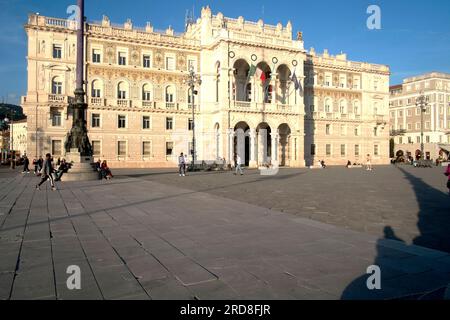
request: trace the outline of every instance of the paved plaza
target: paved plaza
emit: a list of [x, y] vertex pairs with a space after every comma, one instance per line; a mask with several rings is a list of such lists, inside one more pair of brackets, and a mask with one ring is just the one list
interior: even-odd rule
[[[105, 181], [57, 183], [58, 191], [51, 191], [48, 185], [37, 191], [34, 187], [39, 179], [30, 174], [23, 175], [5, 168], [0, 169], [0, 299], [435, 299], [450, 296], [447, 287], [450, 281], [450, 198], [446, 193], [444, 168], [420, 169], [403, 166], [385, 166], [370, 172], [359, 169], [331, 168], [323, 170], [283, 169], [277, 176], [261, 176], [256, 170], [246, 171], [244, 176], [235, 176], [229, 172], [200, 172], [181, 178], [172, 170], [117, 169], [113, 180]], [[78, 265], [81, 270], [81, 290], [69, 290], [66, 284], [67, 266]], [[369, 276], [366, 269], [372, 265], [380, 266], [381, 273], [381, 290], [368, 290], [366, 283]]]

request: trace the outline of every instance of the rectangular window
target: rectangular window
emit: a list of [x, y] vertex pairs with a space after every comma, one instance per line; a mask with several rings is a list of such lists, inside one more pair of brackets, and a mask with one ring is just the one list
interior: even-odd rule
[[430, 136], [426, 136], [426, 143], [430, 143]]
[[407, 127], [408, 130], [412, 130], [412, 125], [413, 124], [409, 123], [408, 122]]
[[57, 127], [61, 126], [61, 113], [59, 112], [53, 112], [52, 115], [52, 126]]
[[126, 141], [118, 141], [117, 146], [117, 155], [120, 156], [126, 156], [126, 151], [127, 145]]
[[188, 119], [188, 130], [193, 130], [193, 119]]
[[340, 147], [341, 151], [341, 157], [345, 157], [346, 153], [346, 146], [345, 144], [341, 144], [341, 149]]
[[412, 137], [408, 137], [408, 143], [410, 143], [411, 145], [412, 141]]
[[143, 116], [143, 129], [150, 129], [150, 116]]
[[126, 116], [124, 115], [119, 115], [118, 118], [118, 128], [126, 128]]
[[126, 65], [126, 52], [119, 52], [118, 55], [118, 64], [121, 65]]
[[175, 70], [175, 61], [174, 57], [166, 57], [166, 70], [172, 71]]
[[346, 125], [341, 125], [341, 135], [343, 136], [347, 135], [346, 134], [347, 129], [346, 131]]
[[62, 141], [60, 140], [52, 140], [52, 155], [54, 156], [58, 156], [62, 154]]
[[144, 141], [142, 144], [142, 153], [144, 157], [150, 157], [151, 155], [151, 142], [149, 141]]
[[101, 51], [98, 49], [93, 49], [92, 58], [93, 63], [101, 63]]
[[151, 66], [151, 56], [149, 55], [144, 55], [143, 58], [143, 67], [146, 68], [150, 68]]
[[401, 138], [400, 136], [398, 142], [399, 140], [399, 144], [402, 144], [403, 142], [402, 136]]
[[172, 130], [173, 128], [173, 118], [171, 117], [167, 117], [166, 120], [166, 130]]
[[316, 153], [316, 145], [315, 144], [311, 144], [311, 150], [310, 148], [311, 151], [310, 153], [313, 157]]
[[417, 136], [416, 138], [416, 142], [419, 143], [421, 143], [421, 139], [420, 136]]
[[331, 156], [331, 144], [326, 144], [326, 156]]
[[354, 132], [355, 136], [359, 136], [359, 128], [357, 125], [354, 130]]
[[355, 145], [355, 156], [359, 156], [360, 154], [359, 145]]
[[61, 59], [62, 57], [62, 46], [60, 45], [53, 45], [53, 58], [56, 59]]
[[166, 142], [166, 156], [171, 156], [173, 152], [173, 142]]
[[93, 155], [96, 156], [100, 156], [101, 154], [101, 145], [100, 141], [93, 140], [92, 143], [92, 147]]
[[407, 115], [408, 117], [412, 116], [412, 109], [408, 109], [407, 111]]
[[100, 126], [100, 114], [92, 114], [92, 118], [91, 125], [92, 123], [92, 128], [99, 128]]
[[374, 155], [377, 156], [379, 155], [379, 146], [378, 145], [374, 145]]
[[326, 124], [326, 135], [330, 135], [331, 133], [331, 125], [330, 124]]

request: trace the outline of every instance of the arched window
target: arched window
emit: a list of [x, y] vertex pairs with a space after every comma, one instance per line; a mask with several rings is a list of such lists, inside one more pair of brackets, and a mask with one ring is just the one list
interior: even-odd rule
[[173, 103], [175, 100], [175, 90], [174, 86], [170, 85], [166, 87], [165, 94], [165, 99], [166, 103]]
[[151, 87], [150, 84], [147, 83], [143, 85], [142, 90], [142, 100], [147, 101], [151, 101], [152, 99]]
[[52, 89], [52, 94], [61, 95], [62, 93], [62, 80], [59, 76], [55, 76], [52, 80], [52, 86], [51, 91]]
[[220, 80], [220, 62], [217, 62], [216, 65], [216, 102], [219, 102], [219, 96]]
[[94, 98], [100, 98], [101, 96], [101, 86], [102, 88], [101, 81], [99, 80], [95, 80], [92, 82], [91, 89], [91, 96]]
[[128, 93], [128, 85], [127, 83], [122, 81], [123, 82], [119, 82], [117, 88], [117, 98], [120, 99], [124, 100], [127, 99]]
[[354, 114], [358, 115], [360, 112], [360, 110], [359, 101], [354, 101], [353, 107], [354, 109]]
[[333, 111], [331, 111], [332, 107], [332, 100], [330, 98], [326, 98], [325, 101], [325, 105], [324, 103], [325, 108], [325, 112], [329, 113]]
[[347, 112], [347, 104], [345, 100], [341, 100], [339, 106], [339, 110], [341, 114], [346, 114]]

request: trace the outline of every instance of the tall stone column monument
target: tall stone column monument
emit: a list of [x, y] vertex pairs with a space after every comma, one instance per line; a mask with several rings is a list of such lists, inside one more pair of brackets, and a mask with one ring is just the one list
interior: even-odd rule
[[73, 122], [71, 130], [67, 135], [65, 144], [66, 160], [72, 165], [68, 172], [62, 176], [62, 181], [73, 181], [98, 180], [98, 174], [92, 167], [93, 160], [92, 147], [88, 137], [86, 123], [86, 114], [87, 104], [85, 101], [85, 93], [83, 88], [84, 58], [84, 0], [77, 0], [77, 4], [79, 9], [79, 13], [77, 17], [77, 48], [76, 71], [76, 88], [74, 93], [75, 97], [70, 106], [73, 111]]

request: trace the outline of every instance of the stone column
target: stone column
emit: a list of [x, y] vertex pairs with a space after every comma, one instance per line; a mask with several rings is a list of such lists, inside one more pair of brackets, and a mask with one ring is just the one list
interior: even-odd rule
[[228, 143], [227, 164], [232, 164], [234, 160], [233, 157], [233, 144], [234, 134], [234, 130], [230, 128], [227, 133]]
[[278, 165], [279, 161], [278, 156], [278, 147], [279, 135], [277, 131], [276, 133], [272, 133], [271, 138], [271, 148], [272, 152], [271, 157], [272, 165]]
[[258, 138], [258, 164], [260, 165], [266, 162], [267, 160], [267, 129], [259, 129]]
[[[272, 99], [271, 103], [272, 105], [276, 105], [277, 103], [276, 99], [277, 95], [277, 80], [278, 74], [274, 72], [273, 74], [272, 72], [272, 79], [270, 83], [272, 86]], [[272, 109], [275, 110], [275, 109], [276, 108]]]
[[250, 135], [249, 133], [250, 141], [250, 160], [249, 165], [252, 169], [253, 168], [257, 167], [257, 157], [256, 150], [257, 152], [256, 143], [256, 130], [254, 129], [250, 129]]
[[243, 130], [244, 129], [238, 129], [236, 130], [237, 144], [237, 153], [241, 158], [243, 162], [245, 159], [245, 134]]

